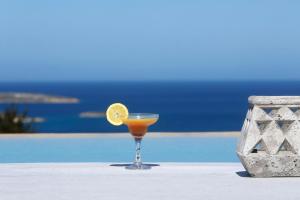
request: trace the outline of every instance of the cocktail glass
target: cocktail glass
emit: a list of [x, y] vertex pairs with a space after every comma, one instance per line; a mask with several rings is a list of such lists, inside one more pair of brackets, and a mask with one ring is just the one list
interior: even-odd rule
[[134, 169], [132, 170], [139, 169], [150, 169], [151, 167], [150, 165], [146, 165], [142, 163], [141, 156], [141, 142], [144, 136], [147, 132], [149, 126], [152, 125], [158, 121], [159, 116], [158, 114], [142, 113], [130, 113], [128, 117], [128, 118], [123, 120], [123, 123], [127, 125], [129, 130], [133, 137], [134, 137], [136, 146], [135, 159], [133, 163], [133, 164], [126, 166], [126, 169]]

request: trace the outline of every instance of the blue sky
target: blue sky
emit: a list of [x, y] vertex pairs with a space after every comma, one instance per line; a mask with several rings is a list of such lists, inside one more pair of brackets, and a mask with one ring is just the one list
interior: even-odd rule
[[99, 0], [53, 0], [49, 1], [29, 0], [5, 0], [0, 2], [0, 81], [72, 81], [76, 80], [87, 81], [116, 80], [283, 80], [300, 80], [300, 1], [252, 0], [205, 0], [151, 0], [146, 1], [120, 0], [103, 1]]

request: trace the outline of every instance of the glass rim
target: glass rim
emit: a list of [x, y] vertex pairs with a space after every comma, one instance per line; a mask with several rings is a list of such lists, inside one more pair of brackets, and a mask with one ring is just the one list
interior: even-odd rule
[[128, 118], [131, 119], [139, 119], [154, 118], [159, 118], [159, 114], [151, 113], [129, 113]]

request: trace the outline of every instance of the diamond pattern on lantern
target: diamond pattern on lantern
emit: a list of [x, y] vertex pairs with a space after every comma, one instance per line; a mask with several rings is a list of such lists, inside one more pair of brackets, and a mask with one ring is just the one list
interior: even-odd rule
[[275, 121], [278, 126], [282, 131], [284, 133], [289, 132], [287, 131], [291, 128], [292, 124], [296, 121], [292, 120], [277, 120]]
[[263, 140], [261, 138], [252, 149], [251, 152], [252, 153], [258, 153], [259, 151], [263, 151], [264, 152], [268, 151], [266, 146]]
[[265, 132], [272, 121], [270, 120], [266, 120], [268, 121], [256, 121], [256, 123], [260, 132], [261, 135]]
[[297, 120], [297, 116], [287, 107], [285, 106], [283, 107], [282, 107], [275, 112], [273, 112], [272, 117], [275, 120]]
[[270, 154], [276, 154], [281, 145], [285, 138], [283, 132], [278, 126], [275, 122], [272, 122], [267, 128], [262, 136], [263, 139], [268, 149]]
[[281, 144], [279, 148], [277, 153], [284, 152], [291, 152], [295, 154], [297, 153], [296, 151], [287, 139], [284, 139], [283, 143]]
[[242, 145], [244, 145], [243, 152], [246, 154], [251, 153], [251, 151], [257, 143], [258, 141], [262, 139], [262, 134], [261, 136], [260, 131], [256, 123], [249, 123], [248, 131], [247, 132], [245, 136], [245, 137], [249, 137], [247, 136], [251, 131], [252, 135], [251, 133], [251, 139], [249, 140], [245, 140], [244, 144]]
[[300, 118], [300, 107], [289, 107], [290, 110], [299, 118]]
[[278, 107], [261, 107], [261, 108], [269, 117], [273, 118], [276, 114], [280, 108]]
[[[253, 112], [253, 119], [259, 121], [268, 121], [272, 120], [272, 117], [271, 117], [262, 109], [258, 107], [254, 107], [252, 114]], [[250, 117], [249, 119], [251, 119]]]
[[[253, 140], [246, 140], [244, 148], [244, 152], [253, 153], [260, 151], [264, 151], [268, 153], [273, 155], [283, 151], [289, 151], [293, 153], [300, 152], [300, 121], [298, 121], [298, 114], [300, 116], [300, 107], [290, 107], [285, 106], [281, 107], [254, 107], [253, 109], [252, 116], [246, 116], [255, 119], [254, 123], [250, 123], [250, 125], [247, 131], [252, 133]], [[295, 141], [295, 137], [298, 138]]]
[[300, 152], [300, 135], [299, 133], [300, 129], [300, 125], [298, 121], [294, 121], [296, 122], [292, 123], [287, 132], [285, 133], [286, 139], [288, 139], [289, 142], [293, 148], [297, 153]]

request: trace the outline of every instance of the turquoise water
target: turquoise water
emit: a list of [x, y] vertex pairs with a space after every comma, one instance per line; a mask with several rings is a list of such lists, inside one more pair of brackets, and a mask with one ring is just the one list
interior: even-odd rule
[[[134, 141], [130, 138], [67, 138], [63, 139], [59, 138], [11, 138], [3, 139], [0, 139], [0, 163], [35, 162], [123, 162], [131, 162], [134, 155]], [[235, 152], [237, 138], [189, 138], [145, 138], [142, 145], [143, 160], [146, 162], [239, 162]]]

